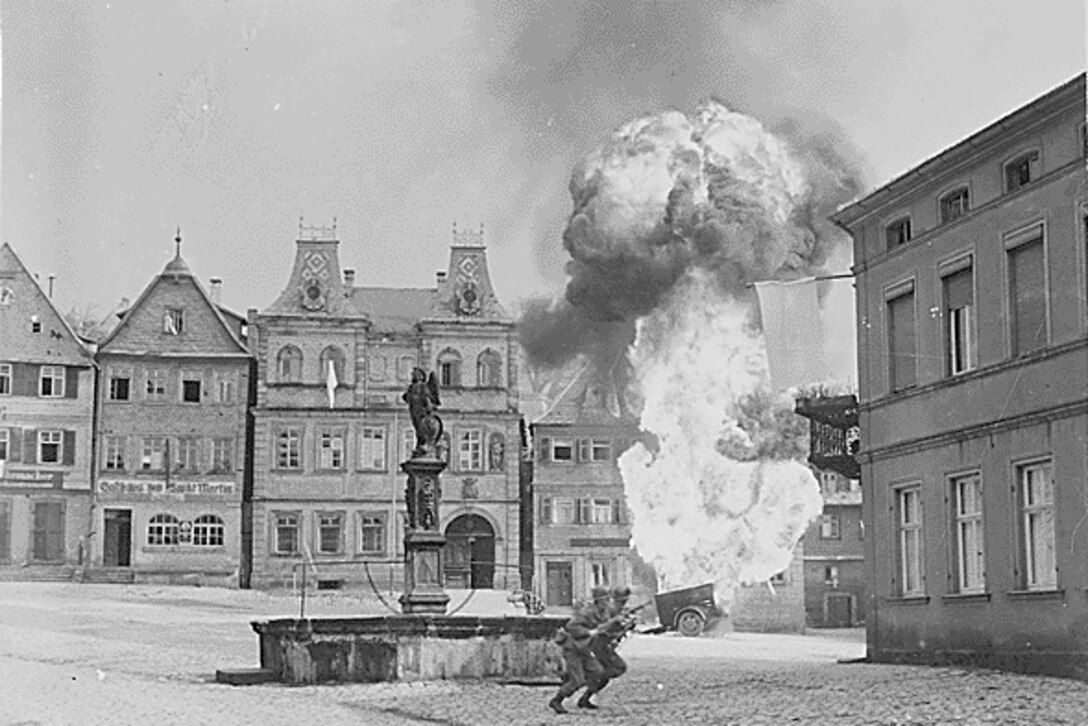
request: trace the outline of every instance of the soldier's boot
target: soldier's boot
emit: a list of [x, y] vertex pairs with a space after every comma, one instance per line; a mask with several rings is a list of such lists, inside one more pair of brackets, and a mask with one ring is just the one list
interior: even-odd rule
[[586, 709], [595, 710], [599, 709], [599, 706], [590, 700], [594, 693], [587, 690], [580, 698], [577, 703], [578, 707]]
[[564, 707], [562, 703], [562, 696], [557, 695], [547, 703], [548, 707], [558, 714], [566, 714], [569, 712]]

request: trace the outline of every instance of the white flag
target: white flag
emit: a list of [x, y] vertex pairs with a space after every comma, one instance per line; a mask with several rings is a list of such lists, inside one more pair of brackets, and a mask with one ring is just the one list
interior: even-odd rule
[[779, 391], [826, 381], [830, 376], [824, 352], [824, 338], [816, 291], [816, 279], [811, 277], [791, 282], [767, 282], [755, 283], [760, 306], [772, 386]]
[[329, 359], [328, 363], [327, 380], [326, 381], [329, 405], [330, 410], [334, 408], [335, 398], [335, 392], [338, 382], [333, 361]]

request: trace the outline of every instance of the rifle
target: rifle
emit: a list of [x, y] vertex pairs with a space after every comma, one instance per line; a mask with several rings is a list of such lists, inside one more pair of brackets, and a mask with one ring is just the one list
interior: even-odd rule
[[632, 608], [626, 608], [615, 618], [616, 624], [620, 627], [608, 629], [609, 636], [614, 643], [618, 644], [635, 628], [637, 621], [634, 616], [640, 611], [652, 603], [652, 601], [648, 601]]

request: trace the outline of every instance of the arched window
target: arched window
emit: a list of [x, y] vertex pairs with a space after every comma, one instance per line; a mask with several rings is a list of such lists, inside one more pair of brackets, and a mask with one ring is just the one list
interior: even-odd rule
[[462, 359], [459, 353], [453, 349], [447, 348], [439, 354], [438, 359], [439, 384], [443, 387], [459, 387], [462, 385], [461, 374], [461, 363]]
[[502, 358], [498, 353], [491, 349], [487, 349], [480, 354], [477, 360], [477, 387], [500, 388], [502, 385]]
[[277, 380], [281, 382], [300, 382], [302, 378], [302, 369], [303, 357], [301, 351], [293, 346], [290, 345], [282, 347], [277, 357]]
[[224, 522], [218, 515], [210, 514], [205, 514], [200, 516], [194, 521], [192, 533], [192, 544], [199, 546], [224, 546]]
[[328, 346], [322, 352], [320, 356], [320, 380], [325, 383], [328, 379], [330, 364], [335, 372], [336, 381], [341, 384], [344, 383], [344, 365], [345, 357], [343, 352], [335, 346]]
[[889, 223], [885, 226], [885, 236], [887, 249], [893, 249], [898, 246], [909, 242], [912, 238], [912, 231], [911, 220], [909, 216], [903, 216]]
[[178, 519], [170, 514], [157, 514], [149, 520], [147, 532], [147, 545], [178, 545], [179, 524]]
[[942, 224], [950, 222], [962, 216], [968, 212], [970, 208], [970, 202], [969, 191], [967, 187], [963, 186], [949, 192], [940, 198], [940, 218]]

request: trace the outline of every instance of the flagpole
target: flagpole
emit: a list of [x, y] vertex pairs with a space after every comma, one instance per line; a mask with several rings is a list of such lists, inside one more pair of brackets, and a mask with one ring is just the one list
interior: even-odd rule
[[837, 273], [837, 274], [809, 277], [811, 278], [799, 278], [796, 280], [780, 281], [782, 280], [770, 280], [755, 282], [750, 282], [745, 284], [746, 289], [754, 287], [758, 284], [769, 283], [775, 283], [788, 284], [792, 282], [800, 282], [804, 280], [825, 281], [839, 279], [851, 279], [855, 277], [853, 273]]

